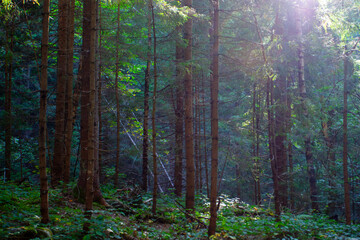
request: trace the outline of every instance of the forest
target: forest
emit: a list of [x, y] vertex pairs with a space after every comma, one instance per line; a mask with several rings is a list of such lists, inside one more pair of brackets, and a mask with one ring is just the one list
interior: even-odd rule
[[360, 239], [360, 0], [81, 0], [2, 0], [0, 4], [0, 126], [0, 239], [213, 239], [310, 239]]

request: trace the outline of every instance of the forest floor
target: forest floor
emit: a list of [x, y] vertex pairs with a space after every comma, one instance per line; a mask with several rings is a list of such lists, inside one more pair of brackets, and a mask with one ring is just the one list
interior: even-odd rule
[[[20, 186], [13, 183], [1, 183], [0, 188], [0, 239], [126, 239], [134, 240], [141, 239], [207, 239], [207, 231], [206, 227], [209, 217], [208, 210], [209, 206], [207, 198], [198, 196], [196, 200], [197, 204], [193, 220], [189, 222], [184, 213], [183, 202], [172, 195], [161, 195], [158, 200], [157, 211], [155, 217], [151, 212], [152, 199], [151, 195], [143, 193], [135, 186], [114, 190], [111, 185], [102, 187], [103, 195], [111, 207], [106, 207], [95, 204], [90, 225], [90, 232], [84, 233], [81, 229], [86, 220], [83, 216], [84, 205], [72, 198], [72, 186], [68, 185], [62, 188], [49, 191], [50, 206], [49, 210], [51, 223], [44, 225], [40, 223], [40, 202], [38, 186], [24, 183]], [[256, 206], [252, 206], [234, 199], [223, 197], [218, 211], [217, 234], [210, 239], [239, 239], [254, 240], [277, 239], [343, 239], [351, 240], [360, 239], [360, 225], [354, 225], [348, 226], [341, 222], [336, 222], [321, 214], [307, 213], [296, 214], [290, 213], [282, 214], [280, 223], [275, 221], [274, 214], [271, 209]]]

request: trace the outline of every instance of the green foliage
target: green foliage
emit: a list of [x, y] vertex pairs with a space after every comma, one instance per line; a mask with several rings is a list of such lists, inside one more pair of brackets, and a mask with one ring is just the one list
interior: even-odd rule
[[[9, 237], [29, 236], [28, 239], [34, 238], [69, 239], [122, 239], [126, 238], [149, 239], [207, 239], [207, 229], [197, 221], [189, 222], [186, 218], [182, 208], [183, 200], [171, 195], [160, 195], [158, 205], [157, 215], [151, 215], [151, 195], [140, 191], [136, 186], [116, 190], [110, 185], [106, 185], [102, 188], [104, 196], [111, 205], [115, 201], [121, 202], [129, 208], [131, 212], [125, 211], [121, 208], [112, 207], [108, 208], [96, 205], [90, 221], [85, 219], [82, 211], [83, 205], [75, 202], [67, 193], [67, 188], [60, 190], [50, 190], [50, 214], [51, 222], [47, 225], [40, 224], [39, 209], [39, 189], [31, 185], [20, 187], [12, 183], [0, 185], [0, 237], [5, 239]], [[226, 196], [222, 196], [218, 217], [218, 222], [217, 234], [210, 239], [325, 239], [343, 239], [360, 237], [360, 225], [347, 226], [329, 219], [324, 215], [309, 213], [296, 214], [286, 213], [281, 216], [281, 222], [276, 222], [272, 210], [244, 203]], [[196, 206], [195, 217], [206, 224], [209, 217], [209, 206], [208, 199], [203, 196], [196, 196]], [[81, 227], [87, 220], [90, 224], [90, 230], [85, 235]]]

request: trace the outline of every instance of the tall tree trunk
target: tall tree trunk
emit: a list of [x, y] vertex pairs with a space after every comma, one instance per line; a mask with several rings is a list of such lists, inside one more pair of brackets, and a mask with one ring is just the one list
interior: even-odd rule
[[39, 121], [39, 160], [40, 182], [40, 202], [41, 222], [45, 224], [49, 222], [49, 215], [48, 186], [48, 182], [46, 170], [46, 132], [47, 134], [46, 125], [46, 119], [47, 97], [47, 79], [48, 57], [49, 28], [50, 0], [45, 0], [43, 7], [42, 34], [41, 57], [41, 64], [40, 87], [40, 98]]
[[156, 104], [157, 82], [157, 43], [156, 34], [155, 19], [153, 1], [149, 0], [149, 5], [151, 8], [152, 19], [153, 39], [154, 39], [153, 44], [153, 51], [154, 73], [154, 78], [153, 97], [152, 118], [152, 135], [153, 153], [152, 151], [153, 163], [154, 182], [153, 191], [153, 199], [152, 212], [155, 216], [156, 213], [157, 203], [158, 178], [157, 167], [156, 143], [156, 131], [155, 118], [156, 108]]
[[212, 137], [211, 160], [211, 181], [210, 204], [210, 221], [208, 231], [208, 235], [210, 236], [214, 235], [216, 230], [217, 210], [216, 202], [217, 198], [218, 191], [217, 187], [218, 181], [218, 123], [218, 102], [219, 80], [219, 0], [214, 0], [213, 3], [214, 12], [213, 19], [213, 51], [212, 49], [213, 57], [212, 61], [211, 96], [211, 133]]
[[63, 179], [65, 152], [65, 105], [66, 97], [65, 97], [67, 81], [67, 46], [67, 16], [67, 6], [68, 8], [67, 0], [58, 0], [58, 52], [57, 73], [57, 80], [56, 103], [55, 133], [54, 146], [53, 166], [51, 182], [53, 186], [57, 186]]
[[[85, 215], [89, 220], [91, 217], [91, 211], [93, 206], [94, 190], [94, 176], [95, 156], [94, 152], [95, 142], [95, 132], [94, 125], [95, 121], [94, 117], [95, 111], [95, 60], [96, 24], [96, 0], [85, 0], [84, 3], [83, 36], [83, 60], [82, 83], [82, 109], [81, 113], [82, 117], [81, 122], [81, 139], [82, 141], [81, 146], [82, 150], [81, 155], [82, 161], [86, 163], [86, 174], [85, 207]], [[88, 223], [84, 223], [84, 230], [88, 232], [89, 228]]]
[[74, 33], [74, 20], [75, 4], [75, 0], [72, 0], [67, 3], [67, 26], [66, 30], [67, 34], [67, 49], [66, 56], [67, 60], [66, 77], [66, 117], [67, 115], [65, 133], [66, 134], [65, 141], [65, 153], [64, 166], [63, 177], [64, 183], [69, 183], [70, 179], [70, 174], [71, 152], [71, 147], [73, 131], [73, 123], [72, 125], [73, 117], [73, 55]]
[[[116, 104], [116, 157], [114, 183], [115, 188], [119, 187], [118, 186], [119, 169], [120, 153], [120, 105], [119, 100], [120, 102], [119, 95], [119, 83], [118, 79], [119, 69], [119, 43], [117, 43], [116, 46], [116, 57], [115, 80], [115, 84]], [[116, 40], [118, 41], [120, 37], [120, 5], [118, 2], [117, 15], [117, 21]]]
[[[192, 71], [192, 67], [190, 62], [192, 59], [192, 16], [189, 16], [189, 18], [184, 25], [184, 38], [187, 43], [187, 45], [184, 50], [184, 60], [186, 64], [186, 68], [184, 76], [185, 96], [185, 105], [184, 109], [185, 113], [185, 144], [186, 166], [186, 203], [185, 203], [187, 211], [194, 212], [195, 202], [195, 172], [194, 159], [193, 124], [193, 88]], [[191, 8], [192, 6], [192, 0], [183, 0], [184, 6]]]
[[5, 108], [6, 116], [5, 139], [5, 177], [8, 182], [11, 178], [12, 165], [11, 162], [11, 138], [12, 132], [11, 134], [12, 126], [12, 93], [11, 95], [12, 89], [12, 77], [13, 65], [12, 63], [13, 59], [13, 55], [14, 29], [14, 24], [12, 20], [7, 20], [5, 26], [6, 24], [6, 42], [5, 46], [6, 50], [5, 67]]
[[[183, 49], [180, 45], [180, 39], [176, 39], [176, 58], [175, 62], [176, 64], [176, 104], [175, 115], [176, 119], [175, 128], [175, 165], [174, 169], [175, 187], [175, 195], [180, 197], [182, 193], [182, 182], [183, 160], [183, 133], [184, 117], [183, 119], [184, 113], [184, 108], [183, 104], [184, 100], [184, 93], [182, 77], [180, 64], [183, 60]], [[177, 27], [177, 32], [181, 32], [181, 26]]]
[[350, 197], [350, 186], [349, 182], [348, 165], [348, 138], [347, 134], [348, 130], [347, 122], [348, 106], [347, 100], [348, 90], [347, 76], [349, 61], [347, 53], [345, 53], [344, 64], [344, 91], [343, 98], [344, 96], [343, 118], [343, 164], [344, 186], [344, 198], [345, 210], [346, 224], [349, 225], [351, 224], [351, 218]]
[[[85, 0], [84, 5], [83, 14], [84, 18], [83, 25], [83, 41], [81, 61], [82, 63], [79, 79], [81, 82], [81, 119], [80, 123], [81, 127], [80, 132], [80, 142], [81, 148], [80, 152], [81, 156], [80, 161], [80, 172], [77, 185], [74, 190], [75, 196], [80, 200], [86, 202], [86, 210], [90, 210], [93, 200], [103, 205], [108, 205], [101, 194], [100, 187], [97, 156], [95, 156], [95, 106], [96, 101], [95, 97], [96, 93], [95, 84], [95, 53], [96, 31], [96, 0]], [[87, 214], [88, 217], [91, 216]]]
[[148, 156], [149, 138], [148, 134], [149, 108], [149, 85], [150, 79], [151, 57], [151, 41], [152, 43], [151, 36], [151, 23], [152, 15], [150, 9], [151, 11], [150, 1], [148, 1], [148, 11], [149, 9], [147, 24], [148, 35], [147, 56], [147, 62], [145, 71], [144, 88], [144, 109], [143, 132], [143, 152], [142, 175], [142, 189], [147, 192], [148, 186]]
[[100, 177], [104, 175], [102, 175], [102, 104], [101, 106], [102, 98], [102, 35], [101, 31], [102, 25], [101, 26], [102, 16], [102, 9], [100, 4], [101, 0], [98, 0], [97, 4], [98, 10], [98, 16], [97, 20], [98, 24], [98, 31], [97, 38], [99, 42], [98, 51], [98, 81], [97, 79], [98, 85], [98, 91], [97, 95], [98, 99], [98, 109], [99, 133], [99, 145], [98, 143], [99, 149], [98, 153], [99, 177], [99, 182], [101, 182], [104, 180]]
[[[303, 120], [305, 124], [305, 129], [309, 129], [309, 126], [307, 122], [308, 114], [306, 103], [307, 95], [306, 91], [306, 87], [304, 73], [304, 47], [302, 37], [302, 21], [299, 7], [296, 9], [295, 22], [296, 32], [298, 43], [298, 83], [301, 105], [303, 113]], [[310, 197], [311, 201], [312, 209], [319, 212], [319, 209], [317, 197], [318, 193], [317, 189], [316, 178], [314, 163], [313, 155], [311, 149], [311, 144], [312, 140], [311, 139], [310, 132], [307, 132], [305, 138], [305, 154], [307, 165], [307, 170], [309, 179], [310, 191]]]

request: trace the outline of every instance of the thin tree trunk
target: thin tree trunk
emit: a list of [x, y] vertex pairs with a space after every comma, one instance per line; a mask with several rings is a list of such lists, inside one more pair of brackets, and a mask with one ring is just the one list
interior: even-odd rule
[[[185, 144], [186, 166], [186, 203], [185, 203], [187, 211], [192, 212], [194, 211], [195, 203], [195, 176], [194, 155], [193, 122], [193, 90], [192, 67], [190, 62], [192, 59], [192, 16], [189, 16], [189, 18], [184, 25], [184, 38], [187, 43], [187, 45], [184, 50], [184, 60], [186, 64], [186, 68], [184, 76], [185, 96], [185, 104], [184, 108], [185, 114]], [[183, 0], [184, 6], [191, 8], [192, 6], [192, 0]]]
[[[176, 65], [176, 104], [175, 115], [176, 119], [175, 128], [175, 165], [174, 169], [175, 187], [175, 195], [180, 197], [182, 193], [182, 182], [183, 160], [183, 138], [184, 138], [183, 134], [184, 118], [183, 119], [184, 113], [184, 108], [183, 104], [184, 100], [184, 92], [180, 64], [183, 60], [183, 49], [180, 45], [180, 39], [177, 39], [176, 44], [176, 61], [175, 59]], [[181, 26], [177, 27], [177, 32], [181, 32]]]
[[194, 83], [194, 114], [194, 123], [193, 121], [194, 129], [194, 145], [195, 165], [195, 188], [197, 192], [199, 191], [200, 187], [200, 169], [199, 156], [198, 151], [199, 153], [198, 132], [198, 88], [198, 84], [196, 80]]
[[143, 132], [143, 152], [142, 175], [142, 189], [145, 191], [149, 190], [148, 189], [148, 156], [149, 138], [148, 134], [149, 108], [149, 85], [150, 79], [151, 57], [151, 41], [152, 43], [151, 36], [151, 23], [152, 15], [150, 12], [151, 8], [150, 4], [151, 2], [149, 0], [148, 5], [149, 3], [148, 10], [149, 8], [147, 28], [148, 32], [147, 59], [147, 63], [145, 72], [144, 87], [144, 109]]
[[65, 114], [65, 105], [66, 97], [65, 97], [67, 81], [67, 39], [68, 41], [67, 34], [67, 6], [68, 8], [67, 0], [59, 0], [58, 5], [58, 51], [57, 74], [57, 81], [56, 104], [55, 133], [54, 146], [53, 166], [51, 182], [53, 186], [57, 186], [63, 180], [65, 153], [65, 121], [66, 123]]
[[97, 37], [99, 41], [98, 52], [98, 58], [99, 56], [98, 63], [98, 95], [97, 93], [98, 101], [98, 111], [99, 131], [99, 145], [98, 143], [99, 149], [98, 153], [99, 175], [99, 182], [101, 182], [104, 180], [100, 177], [104, 175], [102, 175], [102, 108], [101, 104], [102, 98], [102, 37], [101, 30], [102, 24], [101, 26], [102, 14], [102, 9], [100, 4], [101, 0], [98, 0], [97, 6], [98, 8], [98, 17], [97, 21], [98, 21], [98, 31]]
[[73, 119], [73, 55], [74, 33], [74, 18], [75, 4], [75, 0], [68, 1], [67, 14], [68, 18], [67, 19], [67, 51], [66, 55], [67, 59], [66, 78], [66, 107], [67, 105], [66, 114], [67, 116], [65, 132], [66, 135], [65, 140], [65, 153], [64, 168], [63, 175], [64, 183], [69, 183], [70, 179], [70, 174], [71, 152], [71, 147], [73, 131], [73, 127], [72, 123]]
[[50, 0], [45, 0], [43, 7], [42, 36], [41, 57], [41, 63], [40, 90], [40, 98], [39, 121], [39, 160], [40, 182], [40, 202], [41, 222], [45, 224], [49, 223], [49, 215], [48, 186], [48, 182], [46, 170], [46, 135], [47, 131], [46, 120], [47, 96], [47, 79], [48, 57], [49, 28]]
[[[116, 61], [115, 66], [116, 64], [115, 73], [115, 84], [116, 104], [116, 156], [114, 183], [115, 188], [117, 188], [119, 183], [118, 181], [119, 173], [120, 150], [120, 113], [119, 92], [119, 88], [118, 84], [119, 84], [118, 78], [119, 70], [119, 43], [117, 43], [116, 46]], [[117, 15], [117, 26], [116, 37], [117, 41], [119, 40], [120, 36], [120, 5], [118, 2]]]
[[217, 187], [218, 183], [218, 125], [218, 102], [219, 80], [219, 0], [214, 0], [213, 3], [214, 12], [213, 19], [213, 46], [212, 50], [213, 56], [212, 62], [211, 97], [211, 133], [212, 137], [211, 160], [211, 180], [210, 203], [210, 220], [208, 230], [208, 235], [210, 236], [214, 235], [216, 230], [217, 210], [216, 202], [217, 198], [218, 191]]
[[343, 122], [343, 164], [344, 186], [344, 197], [345, 211], [346, 223], [347, 225], [351, 225], [351, 217], [350, 196], [350, 186], [349, 182], [348, 165], [348, 138], [347, 134], [348, 130], [347, 121], [348, 108], [347, 97], [348, 93], [347, 78], [348, 66], [349, 62], [348, 57], [346, 52], [344, 62], [344, 95]]
[[149, 0], [149, 5], [151, 8], [152, 19], [153, 39], [154, 39], [153, 44], [153, 51], [154, 73], [154, 77], [153, 98], [152, 119], [152, 135], [153, 153], [152, 151], [153, 163], [154, 182], [153, 191], [153, 199], [152, 212], [155, 216], [156, 213], [157, 203], [158, 178], [157, 167], [156, 143], [156, 127], [155, 122], [156, 104], [157, 82], [157, 43], [156, 34], [155, 19], [153, 1]]

